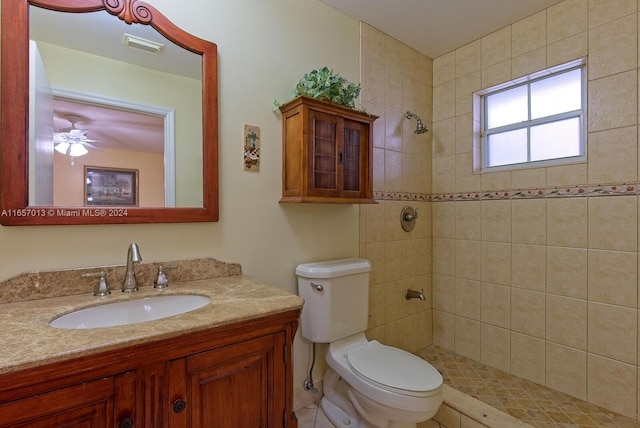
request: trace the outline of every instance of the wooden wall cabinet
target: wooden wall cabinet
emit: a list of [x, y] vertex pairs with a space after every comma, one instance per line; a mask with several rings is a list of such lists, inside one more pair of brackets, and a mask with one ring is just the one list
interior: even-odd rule
[[351, 203], [376, 203], [373, 199], [372, 165], [373, 123], [378, 117], [341, 106], [307, 97], [301, 96], [279, 107], [283, 117], [283, 194], [280, 202]]
[[0, 375], [0, 427], [48, 428], [53, 427], [183, 428], [243, 428], [248, 427], [297, 428], [297, 421], [292, 410], [292, 372], [291, 349], [299, 314], [298, 310], [196, 332], [158, 341], [100, 353], [7, 374]]

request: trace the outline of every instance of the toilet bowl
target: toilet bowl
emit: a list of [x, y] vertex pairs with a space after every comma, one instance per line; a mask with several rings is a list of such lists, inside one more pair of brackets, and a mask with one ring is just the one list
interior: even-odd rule
[[338, 427], [363, 428], [367, 427], [414, 428], [418, 422], [426, 421], [434, 416], [442, 402], [442, 376], [435, 368], [425, 361], [405, 351], [381, 344], [376, 341], [368, 341], [363, 332], [332, 343], [326, 348], [325, 357], [328, 367], [323, 380], [324, 396], [322, 402], [323, 410], [332, 423]]
[[328, 365], [323, 381], [324, 396], [322, 400], [322, 410], [335, 426], [342, 428], [415, 428], [417, 424], [433, 417], [442, 403], [442, 376], [433, 366], [416, 356], [405, 351], [373, 341], [368, 341], [365, 335], [368, 321], [368, 302], [370, 262], [364, 259], [342, 259], [332, 261], [302, 264], [297, 267], [299, 295], [305, 299], [301, 317], [302, 335], [314, 343], [326, 343], [325, 359]]

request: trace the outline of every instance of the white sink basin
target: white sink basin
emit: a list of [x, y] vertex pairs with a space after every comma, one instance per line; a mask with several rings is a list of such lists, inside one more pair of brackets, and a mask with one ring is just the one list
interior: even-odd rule
[[160, 319], [192, 311], [205, 306], [211, 302], [209, 297], [194, 295], [166, 295], [164, 296], [156, 296], [130, 300], [119, 301], [78, 310], [54, 319], [49, 325], [53, 327], [63, 329], [88, 329], [133, 324]]

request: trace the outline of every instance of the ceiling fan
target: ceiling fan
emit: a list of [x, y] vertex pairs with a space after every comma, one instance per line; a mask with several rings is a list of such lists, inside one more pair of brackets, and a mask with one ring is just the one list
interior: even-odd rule
[[66, 115], [65, 119], [71, 123], [71, 127], [67, 131], [54, 133], [53, 140], [55, 150], [62, 154], [66, 154], [72, 157], [77, 157], [82, 156], [88, 153], [87, 147], [96, 150], [100, 150], [92, 144], [97, 141], [89, 139], [86, 135], [87, 131], [75, 128], [75, 123], [82, 119], [78, 116], [72, 115]]

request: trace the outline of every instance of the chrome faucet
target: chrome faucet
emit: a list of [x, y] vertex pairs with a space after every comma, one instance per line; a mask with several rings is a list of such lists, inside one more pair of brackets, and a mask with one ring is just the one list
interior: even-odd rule
[[426, 300], [425, 299], [424, 290], [418, 291], [411, 289], [407, 289], [405, 293], [405, 299], [408, 300], [416, 298], [421, 300], [422, 301]]
[[122, 285], [122, 291], [127, 293], [134, 292], [138, 290], [138, 286], [137, 279], [135, 273], [135, 264], [140, 262], [142, 259], [138, 245], [135, 243], [131, 243], [128, 249], [127, 258], [127, 263], [125, 276]]

